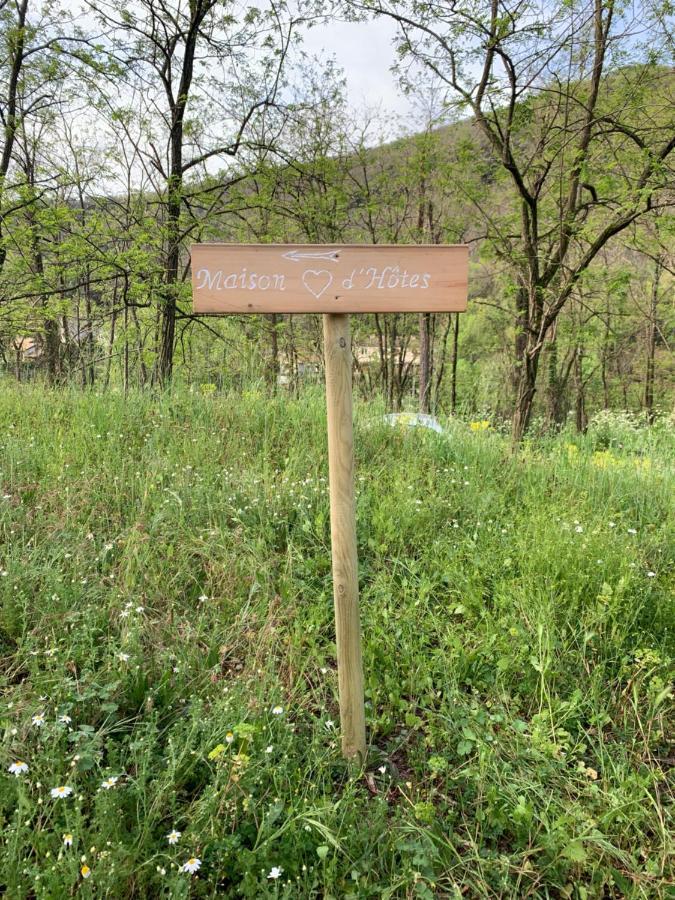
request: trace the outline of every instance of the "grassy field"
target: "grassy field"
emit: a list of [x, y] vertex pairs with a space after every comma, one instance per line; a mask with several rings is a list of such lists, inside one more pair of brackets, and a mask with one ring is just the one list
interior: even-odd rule
[[621, 416], [598, 421], [586, 435], [533, 440], [513, 456], [507, 438], [479, 424], [450, 424], [446, 435], [384, 427], [376, 409], [359, 407], [357, 419], [358, 520], [369, 752], [366, 772], [352, 771], [340, 760], [331, 583], [325, 421], [320, 393], [300, 400], [189, 395], [99, 396], [0, 386], [0, 630], [2, 700], [0, 892], [11, 898], [287, 897], [291, 898], [516, 897], [595, 898], [673, 896], [673, 711], [671, 690], [673, 634], [673, 426], [639, 429]]

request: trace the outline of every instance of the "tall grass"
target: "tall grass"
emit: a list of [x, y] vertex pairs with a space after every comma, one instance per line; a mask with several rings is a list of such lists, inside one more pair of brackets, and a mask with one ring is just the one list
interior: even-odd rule
[[[291, 399], [189, 394], [102, 396], [0, 386], [0, 642], [3, 678], [0, 881], [8, 897], [336, 897], [665, 897], [672, 891], [673, 432], [665, 425], [649, 431], [618, 420], [597, 423], [587, 436], [535, 440], [513, 455], [506, 436], [449, 422], [447, 435], [385, 427], [375, 407], [357, 408], [357, 503], [369, 756], [366, 772], [352, 771], [340, 760], [332, 605], [325, 418], [321, 394]], [[202, 863], [195, 875], [181, 868], [193, 856]], [[70, 797], [51, 798], [56, 786], [73, 787]], [[16, 777], [7, 770], [19, 760], [30, 768]]]

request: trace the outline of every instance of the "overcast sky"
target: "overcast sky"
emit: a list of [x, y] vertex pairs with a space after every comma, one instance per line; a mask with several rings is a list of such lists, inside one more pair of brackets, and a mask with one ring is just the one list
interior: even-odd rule
[[324, 25], [318, 25], [304, 32], [303, 46], [306, 51], [314, 55], [323, 56], [333, 55], [346, 76], [347, 84], [347, 98], [350, 106], [355, 110], [381, 107], [387, 111], [397, 112], [404, 117], [410, 112], [410, 104], [399, 90], [396, 77], [389, 71], [395, 57], [392, 41], [396, 26], [389, 20], [381, 19], [374, 21], [351, 23], [335, 22]]

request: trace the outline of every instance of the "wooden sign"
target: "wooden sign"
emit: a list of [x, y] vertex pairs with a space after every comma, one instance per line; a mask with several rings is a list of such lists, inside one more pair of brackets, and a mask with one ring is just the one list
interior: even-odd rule
[[323, 313], [328, 437], [329, 481], [334, 604], [342, 749], [344, 757], [364, 764], [367, 750], [362, 661], [355, 508], [352, 409], [352, 355], [348, 313], [423, 312], [460, 312], [466, 310], [468, 286], [468, 247], [461, 245], [260, 245], [204, 244], [192, 246], [193, 310], [199, 314], [286, 313]]
[[214, 243], [192, 245], [193, 310], [197, 314], [434, 312], [459, 312], [467, 309], [468, 248], [464, 245], [252, 245]]

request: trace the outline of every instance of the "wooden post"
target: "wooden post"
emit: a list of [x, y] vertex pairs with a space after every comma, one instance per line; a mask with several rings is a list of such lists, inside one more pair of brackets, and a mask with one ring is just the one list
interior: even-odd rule
[[366, 747], [361, 634], [359, 611], [358, 578], [354, 485], [352, 394], [352, 364], [349, 315], [329, 313], [323, 315], [328, 437], [330, 505], [334, 605], [335, 611], [339, 699], [343, 756], [364, 763]]

